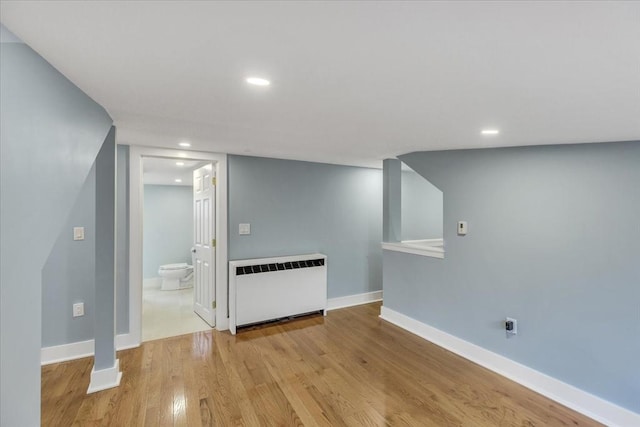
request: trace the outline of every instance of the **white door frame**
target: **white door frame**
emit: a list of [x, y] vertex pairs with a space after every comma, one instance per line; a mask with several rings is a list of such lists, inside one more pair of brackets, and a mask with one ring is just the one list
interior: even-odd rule
[[143, 204], [142, 161], [144, 157], [181, 158], [187, 160], [211, 161], [216, 169], [217, 182], [216, 191], [216, 234], [217, 244], [215, 260], [216, 266], [216, 299], [217, 303], [216, 318], [216, 330], [228, 330], [228, 292], [227, 215], [227, 155], [207, 152], [201, 152], [138, 146], [130, 145], [129, 182], [130, 197], [129, 218], [130, 223], [129, 238], [129, 328], [130, 342], [133, 347], [141, 344], [142, 312], [142, 289], [143, 275], [142, 271], [143, 253]]

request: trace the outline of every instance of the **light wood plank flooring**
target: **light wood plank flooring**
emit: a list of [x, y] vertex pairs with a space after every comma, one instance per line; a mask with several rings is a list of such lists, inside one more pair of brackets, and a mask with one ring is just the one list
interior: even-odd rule
[[328, 312], [326, 317], [316, 316], [241, 332], [235, 337], [225, 332], [207, 331], [144, 343], [140, 348], [118, 352], [123, 379], [120, 387], [89, 395], [85, 395], [92, 366], [91, 358], [42, 367], [42, 423], [46, 426], [211, 426], [215, 425], [276, 426], [459, 426], [591, 426], [599, 424], [485, 369], [379, 319], [379, 303]]

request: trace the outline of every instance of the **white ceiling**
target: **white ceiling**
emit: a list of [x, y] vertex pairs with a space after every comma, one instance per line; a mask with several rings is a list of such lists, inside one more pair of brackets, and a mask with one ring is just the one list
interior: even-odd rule
[[[522, 145], [640, 140], [640, 2], [219, 2], [189, 1], [91, 2], [69, 1], [23, 2], [1, 1], [0, 14], [3, 23], [109, 111], [116, 123], [120, 143], [173, 147], [182, 139], [192, 142], [192, 149], [379, 167], [381, 159], [412, 151]], [[273, 82], [269, 88], [249, 87], [243, 80], [248, 75], [267, 77]], [[501, 135], [490, 137], [478, 133], [485, 127], [499, 127]]]
[[[143, 183], [146, 185], [150, 184], [157, 185], [168, 185], [189, 186], [193, 186], [193, 170], [203, 166], [209, 162], [188, 160], [146, 157], [143, 160]], [[176, 179], [180, 179], [182, 182], [176, 182]], [[179, 166], [177, 162], [183, 163]]]

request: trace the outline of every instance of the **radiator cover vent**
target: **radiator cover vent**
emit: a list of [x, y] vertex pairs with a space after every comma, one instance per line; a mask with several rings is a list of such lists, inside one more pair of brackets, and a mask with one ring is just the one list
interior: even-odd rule
[[242, 266], [236, 267], [236, 276], [243, 275], [254, 274], [278, 271], [314, 267], [319, 267], [324, 266], [324, 259], [320, 258], [321, 259], [303, 260], [280, 263], [259, 264], [247, 266]]

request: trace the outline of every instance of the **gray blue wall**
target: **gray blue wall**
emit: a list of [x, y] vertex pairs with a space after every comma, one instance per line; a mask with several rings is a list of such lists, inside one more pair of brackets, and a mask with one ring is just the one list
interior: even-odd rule
[[[46, 347], [66, 344], [93, 339], [94, 333], [95, 260], [95, 166], [89, 174], [61, 231], [42, 271], [42, 346]], [[128, 267], [128, 146], [117, 146], [117, 215], [116, 286], [117, 334], [123, 334], [129, 331], [128, 312], [129, 306]], [[75, 318], [71, 317], [72, 305], [76, 302], [85, 302], [85, 316]], [[85, 226], [85, 241], [73, 241], [72, 230], [74, 226]]]
[[[228, 157], [229, 178], [229, 260], [320, 252], [328, 255], [328, 293], [330, 298], [381, 290], [382, 188], [382, 174], [380, 170], [295, 161], [238, 156]], [[238, 223], [251, 223], [251, 235], [238, 235]]]
[[117, 148], [116, 171], [116, 274], [116, 330], [117, 334], [129, 333], [129, 146], [118, 145]]
[[143, 275], [145, 279], [159, 277], [158, 270], [160, 265], [183, 262], [192, 263], [191, 254], [191, 249], [193, 245], [193, 190], [191, 186], [151, 185], [144, 185], [144, 216], [143, 245]]
[[[113, 121], [104, 109], [87, 96], [29, 47], [12, 37], [4, 27], [0, 26], [0, 151], [0, 342], [0, 426], [40, 426], [40, 374], [42, 269], [64, 226]], [[26, 316], [24, 308], [31, 308]]]
[[[95, 290], [95, 190], [95, 168], [92, 168], [78, 196], [67, 220], [59, 235], [42, 271], [42, 346], [46, 347], [93, 339], [94, 304]], [[72, 305], [77, 302], [85, 302], [85, 316], [72, 318]], [[73, 241], [73, 228], [77, 226], [85, 227], [85, 239], [81, 241]]]
[[[384, 305], [392, 309], [523, 364], [636, 412], [640, 412], [640, 222], [640, 142], [412, 153], [399, 158], [444, 191], [444, 234], [446, 253], [444, 260], [384, 251]], [[518, 319], [518, 337], [506, 340], [503, 322], [506, 315]], [[469, 234], [463, 237], [456, 236], [457, 220], [468, 220]]]
[[116, 247], [115, 243], [116, 235], [115, 223], [116, 219], [116, 160], [117, 152], [115, 140], [116, 127], [112, 127], [105, 140], [95, 160], [94, 166], [95, 172], [95, 259], [95, 296], [94, 333], [95, 341], [94, 364], [94, 371], [115, 367], [116, 354], [115, 345], [116, 321], [115, 316], [115, 286], [116, 278], [115, 265]]
[[403, 170], [401, 181], [401, 220], [402, 240], [414, 240], [442, 238], [443, 228], [443, 194], [440, 190], [414, 171], [410, 170]]
[[402, 240], [402, 202], [401, 198], [402, 192], [402, 163], [397, 159], [385, 159], [383, 163], [383, 217], [382, 236], [384, 242], [398, 242]]

